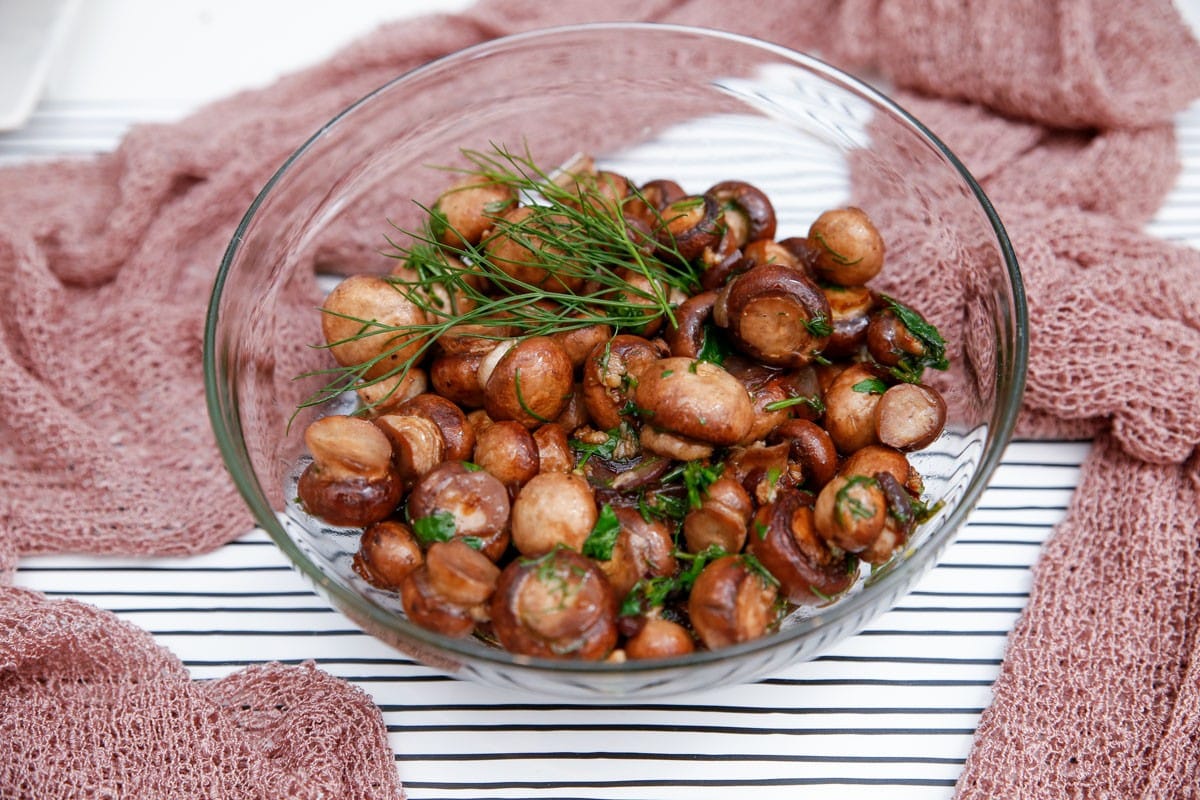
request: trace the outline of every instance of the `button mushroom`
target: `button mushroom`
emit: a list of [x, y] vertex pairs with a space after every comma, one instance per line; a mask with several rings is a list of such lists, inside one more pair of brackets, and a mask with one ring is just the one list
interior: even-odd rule
[[905, 454], [891, 447], [880, 445], [869, 445], [848, 456], [839, 468], [839, 474], [846, 476], [860, 475], [875, 476], [880, 473], [888, 473], [902, 486], [914, 496], [919, 496], [923, 490], [923, 481], [920, 474], [911, 464]]
[[608, 341], [596, 346], [584, 364], [582, 378], [583, 402], [594, 424], [603, 430], [613, 430], [634, 413], [630, 406], [633, 391], [638, 381], [637, 375], [646, 367], [658, 361], [665, 353], [662, 347], [641, 337], [628, 334], [619, 334]]
[[683, 532], [688, 552], [701, 553], [709, 547], [715, 545], [730, 553], [740, 552], [746, 540], [747, 523], [753, 511], [751, 499], [741, 484], [732, 477], [722, 476], [709, 485], [702, 499], [700, 508], [688, 511], [683, 520]]
[[369, 416], [376, 416], [390, 412], [409, 399], [426, 391], [429, 383], [427, 372], [417, 366], [380, 380], [360, 385], [356, 390], [364, 412]]
[[868, 364], [854, 364], [841, 371], [829, 386], [824, 395], [825, 412], [823, 425], [840, 453], [849, 454], [867, 445], [876, 443], [876, 412], [880, 398], [887, 387]]
[[810, 420], [794, 419], [784, 423], [774, 431], [768, 441], [772, 443], [785, 443], [788, 447], [789, 461], [799, 467], [800, 473], [799, 484], [812, 491], [818, 491], [834, 477], [838, 469], [838, 454], [834, 443], [826, 430]]
[[444, 460], [446, 451], [445, 442], [438, 427], [427, 418], [413, 415], [388, 414], [375, 419], [375, 425], [386, 434], [392, 445], [396, 468], [401, 478], [410, 485]]
[[919, 450], [929, 446], [942, 432], [946, 418], [946, 407], [943, 398], [935, 389], [921, 384], [901, 383], [887, 389], [879, 400], [876, 412], [876, 433], [880, 442], [903, 451]]
[[730, 445], [742, 440], [750, 430], [754, 420], [753, 406], [745, 387], [727, 371], [713, 363], [685, 358], [669, 357], [650, 364], [639, 373], [633, 398], [648, 427], [712, 445]]
[[661, 209], [661, 222], [657, 228], [656, 236], [668, 257], [676, 255], [686, 261], [697, 259], [708, 249], [717, 247], [721, 239], [723, 223], [723, 213], [717, 200], [709, 195], [692, 196], [678, 199]]
[[687, 604], [691, 624], [702, 643], [709, 649], [714, 650], [761, 637], [775, 618], [775, 605], [778, 594], [775, 582], [747, 564], [744, 559], [736, 555], [726, 555], [707, 564], [694, 583]]
[[305, 429], [304, 441], [313, 460], [301, 474], [297, 489], [300, 501], [308, 512], [332, 525], [358, 527], [385, 519], [396, 508], [405, 487], [393, 464], [392, 446], [385, 435], [368, 420], [334, 414], [315, 421]]
[[496, 216], [515, 204], [516, 196], [512, 187], [483, 175], [472, 175], [456, 182], [440, 195], [433, 205], [431, 220], [433, 232], [439, 241], [451, 247], [458, 248], [479, 243], [485, 232], [491, 228]]
[[821, 537], [833, 545], [847, 552], [858, 553], [868, 548], [880, 534], [886, 521], [887, 501], [877, 479], [872, 476], [858, 475], [840, 475], [834, 477], [819, 493], [813, 512], [814, 524]]
[[325, 340], [334, 359], [342, 366], [352, 367], [363, 365], [362, 378], [376, 378], [401, 369], [424, 347], [425, 337], [413, 331], [413, 326], [425, 325], [428, 320], [420, 305], [405, 294], [402, 288], [379, 276], [365, 275], [352, 275], [341, 281], [328, 295], [322, 307], [321, 323]]
[[405, 613], [411, 621], [422, 627], [451, 637], [460, 638], [468, 636], [474, 631], [477, 620], [470, 607], [457, 603], [442, 595], [432, 583], [428, 569], [423, 566], [412, 571], [403, 581], [400, 588], [401, 600]]
[[709, 188], [706, 193], [712, 195], [720, 204], [727, 226], [738, 227], [745, 231], [737, 243], [739, 247], [748, 242], [774, 239], [776, 228], [776, 217], [774, 207], [766, 194], [753, 185], [743, 181], [722, 181]]
[[535, 476], [518, 493], [512, 508], [512, 543], [524, 556], [539, 556], [561, 545], [580, 551], [597, 520], [598, 513], [593, 491], [585, 479], [573, 473], [544, 472]]
[[646, 520], [637, 509], [622, 506], [612, 509], [619, 528], [609, 559], [597, 559], [597, 564], [608, 580], [618, 598], [623, 598], [639, 580], [672, 575], [677, 569], [673, 539], [670, 531], [662, 520]]
[[445, 542], [436, 542], [428, 548], [425, 558], [425, 567], [428, 572], [429, 584], [435, 591], [450, 602], [469, 607], [486, 603], [494, 592], [501, 571], [492, 561], [460, 539], [453, 539]]
[[484, 383], [485, 407], [490, 417], [496, 420], [514, 420], [531, 429], [554, 419], [563, 411], [573, 390], [573, 368], [569, 357], [559, 344], [549, 337], [535, 336], [519, 341], [505, 351]]
[[437, 394], [429, 393], [422, 393], [405, 401], [395, 408], [396, 414], [424, 417], [436, 425], [442, 437], [445, 449], [444, 460], [453, 461], [467, 460], [471, 458], [475, 445], [475, 433], [461, 408], [453, 402]]
[[507, 490], [499, 480], [488, 472], [462, 462], [445, 462], [427, 474], [413, 487], [407, 502], [408, 516], [415, 530], [421, 520], [443, 521], [454, 537], [476, 541], [481, 545], [480, 549], [490, 560], [497, 561], [504, 554], [509, 542], [510, 503]]
[[831, 284], [821, 287], [830, 306], [832, 332], [823, 352], [826, 357], [833, 358], [849, 357], [857, 354], [866, 342], [868, 332], [876, 302], [875, 294], [865, 286], [841, 286]]
[[857, 206], [823, 212], [810, 226], [807, 241], [817, 251], [813, 266], [821, 280], [843, 286], [864, 285], [882, 270], [884, 259], [884, 241], [866, 213]]
[[725, 324], [737, 349], [766, 364], [785, 367], [799, 367], [811, 362], [823, 349], [831, 333], [829, 304], [821, 290], [799, 271], [777, 264], [763, 264], [736, 276], [722, 291], [718, 304], [723, 306], [724, 312], [715, 316], [718, 324]]
[[533, 436], [522, 424], [509, 420], [494, 422], [481, 428], [477, 435], [473, 459], [475, 463], [498, 479], [512, 492], [524, 485], [538, 474], [540, 467], [539, 449]]
[[673, 357], [699, 358], [704, 350], [709, 329], [707, 323], [711, 322], [713, 306], [717, 297], [715, 289], [691, 296], [680, 304], [674, 311], [674, 325], [669, 325], [663, 336]]
[[810, 605], [824, 603], [849, 588], [856, 576], [856, 571], [844, 555], [831, 549], [817, 533], [814, 520], [814, 512], [804, 494], [795, 490], [783, 490], [775, 501], [759, 508], [751, 524], [747, 548], [779, 582], [787, 601], [797, 605]]
[[582, 285], [586, 277], [576, 264], [569, 262], [555, 240], [562, 237], [569, 224], [559, 213], [550, 213], [547, 209], [528, 206], [516, 206], [502, 213], [482, 243], [485, 256], [499, 271], [510, 277], [516, 287], [531, 286], [553, 292], [573, 292]]
[[405, 577], [424, 562], [421, 548], [408, 526], [401, 522], [389, 519], [374, 523], [366, 527], [360, 539], [360, 544], [352, 562], [353, 570], [371, 585], [385, 590], [398, 591]]
[[690, 633], [682, 625], [666, 619], [655, 617], [645, 621], [640, 630], [626, 641], [624, 648], [627, 658], [639, 660], [663, 658], [686, 655], [695, 651], [695, 644]]
[[490, 605], [493, 631], [503, 647], [513, 653], [544, 658], [572, 658], [584, 660], [599, 660], [608, 655], [617, 643], [616, 604], [614, 594], [605, 577], [591, 560], [570, 549], [557, 548], [535, 559], [518, 558], [503, 569]]

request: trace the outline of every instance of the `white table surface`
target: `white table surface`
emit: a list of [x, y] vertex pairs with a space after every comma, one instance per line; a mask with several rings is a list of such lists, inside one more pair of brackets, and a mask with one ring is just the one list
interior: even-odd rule
[[[370, 692], [382, 709], [401, 777], [411, 798], [679, 798], [745, 796], [752, 790], [755, 798], [950, 798], [1002, 659], [1006, 636], [1027, 600], [1033, 563], [1075, 488], [1087, 444], [1016, 442], [979, 506], [939, 566], [891, 611], [814, 662], [796, 665], [760, 683], [623, 706], [593, 708], [511, 694], [442, 677], [365, 636], [320, 600], [260, 531], [207, 555], [184, 559], [103, 559], [75, 556], [25, 558], [16, 584], [97, 604], [148, 630], [182, 659], [197, 679], [220, 677], [254, 662], [310, 660]], [[467, 0], [331, 3], [324, 2], [95, 0], [85, 3], [51, 67], [44, 96], [25, 128], [0, 136], [0, 164], [46, 155], [91, 153], [110, 149], [132, 122], [175, 120], [193, 107], [236, 89], [265, 84], [282, 72], [309, 64], [383, 20], [427, 11], [465, 8]], [[1179, 118], [1185, 173], [1151, 231], [1200, 247], [1200, 111], [1197, 105]]]

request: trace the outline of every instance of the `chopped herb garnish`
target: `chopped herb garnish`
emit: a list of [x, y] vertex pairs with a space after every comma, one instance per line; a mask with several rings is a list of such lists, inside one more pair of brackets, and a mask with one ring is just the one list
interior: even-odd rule
[[880, 295], [882, 302], [895, 314], [898, 319], [921, 344], [924, 351], [921, 355], [908, 355], [902, 358], [899, 364], [891, 368], [892, 375], [902, 381], [912, 383], [919, 382], [925, 367], [941, 370], [948, 370], [949, 364], [946, 354], [946, 342], [936, 327], [929, 323], [915, 310], [886, 295]]
[[716, 327], [711, 324], [704, 324], [703, 329], [703, 340], [698, 355], [698, 359], [719, 365], [723, 365], [731, 351], [729, 345], [719, 333]]
[[450, 511], [437, 511], [430, 515], [412, 521], [411, 526], [413, 533], [421, 544], [428, 545], [438, 542], [446, 542], [453, 538], [456, 530], [455, 516]]
[[606, 459], [611, 459], [620, 443], [620, 429], [616, 428], [605, 432], [606, 436], [604, 441], [596, 443], [584, 441], [579, 439], [570, 439], [568, 443], [571, 449], [577, 454], [578, 460], [577, 466], [582, 466], [594, 455]]
[[811, 319], [803, 321], [804, 326], [808, 333], [815, 337], [826, 337], [832, 335], [833, 328], [829, 320], [823, 315], [817, 315]]
[[825, 409], [824, 403], [818, 398], [802, 396], [798, 396], [776, 401], [769, 403], [764, 407], [766, 411], [772, 412], [781, 410], [798, 405], [807, 405], [815, 412], [819, 414], [824, 413]]
[[852, 391], [859, 393], [870, 394], [882, 394], [886, 392], [888, 388], [887, 384], [878, 378], [867, 378], [857, 383], [852, 387]]
[[721, 477], [724, 465], [720, 463], [710, 466], [698, 461], [689, 461], [684, 465], [682, 475], [687, 494], [689, 507], [693, 509], [700, 508], [709, 486]]
[[859, 519], [871, 519], [877, 511], [850, 493], [855, 486], [878, 486], [876, 479], [865, 475], [852, 475], [847, 479], [845, 484], [839, 488], [835, 496], [835, 513], [839, 521], [845, 525], [844, 513], [849, 512], [852, 517]]
[[624, 599], [619, 610], [620, 616], [635, 616], [665, 604], [670, 597], [688, 592], [701, 572], [708, 563], [728, 553], [718, 545], [711, 545], [699, 554], [692, 554], [677, 550], [674, 555], [677, 559], [691, 562], [686, 569], [674, 576], [660, 576], [639, 580]]
[[754, 526], [759, 539], [764, 541], [769, 530], [767, 525], [760, 521], [755, 521]]
[[858, 259], [851, 260], [845, 255], [839, 252], [830, 246], [820, 232], [812, 232], [810, 238], [815, 240], [830, 256], [831, 260], [841, 266], [851, 266], [857, 264], [862, 260], [861, 255]]
[[739, 560], [747, 567], [749, 571], [755, 574], [766, 583], [773, 586], [779, 586], [780, 582], [761, 562], [758, 558], [748, 552], [744, 552], [739, 555]]
[[611, 505], [606, 502], [601, 508], [596, 522], [584, 543], [582, 550], [583, 555], [602, 561], [606, 561], [612, 558], [612, 552], [620, 532], [620, 524]]

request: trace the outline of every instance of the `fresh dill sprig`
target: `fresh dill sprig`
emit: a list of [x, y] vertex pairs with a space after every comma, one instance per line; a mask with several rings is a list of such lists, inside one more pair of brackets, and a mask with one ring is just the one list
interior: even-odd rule
[[[322, 310], [361, 323], [356, 334], [318, 347], [328, 348], [378, 335], [386, 342], [380, 353], [364, 363], [307, 371], [298, 378], [322, 377], [326, 384], [302, 401], [297, 410], [320, 405], [346, 392], [406, 375], [423, 360], [439, 337], [452, 332], [483, 338], [524, 338], [601, 325], [635, 333], [663, 319], [674, 326], [674, 298], [698, 291], [700, 268], [683, 260], [669, 238], [648, 249], [622, 216], [623, 204], [642, 199], [635, 188], [626, 199], [615, 201], [602, 195], [596, 182], [567, 172], [550, 173], [538, 165], [528, 150], [518, 154], [493, 143], [491, 152], [461, 150], [470, 167], [438, 167], [508, 188], [528, 211], [517, 216], [508, 213], [516, 204], [498, 204], [487, 211], [492, 228], [479, 243], [444, 244], [442, 235], [450, 225], [443, 214], [418, 203], [426, 219], [417, 231], [396, 228], [397, 236], [384, 236], [389, 248], [382, 254], [403, 263], [385, 280], [425, 315], [425, 323], [391, 325]], [[530, 254], [527, 258], [497, 258], [488, 246], [506, 238]], [[376, 367], [416, 341], [421, 345], [386, 371]], [[545, 280], [530, 281], [529, 274], [545, 275]]]

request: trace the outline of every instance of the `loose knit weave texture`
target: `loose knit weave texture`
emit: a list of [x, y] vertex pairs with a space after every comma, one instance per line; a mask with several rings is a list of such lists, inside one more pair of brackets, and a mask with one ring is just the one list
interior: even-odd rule
[[[1148, 239], [1139, 229], [1168, 191], [1177, 168], [1170, 117], [1200, 94], [1200, 49], [1167, 0], [1014, 0], [1009, 3], [860, 0], [734, 5], [713, 0], [620, 2], [489, 0], [461, 15], [431, 17], [386, 27], [311, 69], [210, 106], [178, 124], [138, 127], [108, 156], [0, 169], [0, 290], [10, 305], [0, 327], [0, 736], [0, 797], [401, 797], [379, 714], [362, 693], [310, 667], [266, 665], [209, 684], [191, 683], [183, 667], [144, 633], [99, 610], [2, 585], [22, 554], [71, 551], [184, 555], [208, 550], [242, 533], [250, 524], [211, 441], [202, 400], [199, 354], [204, 301], [222, 250], [253, 195], [285, 156], [338, 109], [408, 68], [493, 36], [552, 24], [603, 19], [670, 21], [717, 27], [819, 52], [847, 68], [871, 70], [902, 90], [897, 97], [949, 143], [984, 184], [1008, 227], [1026, 278], [1031, 308], [1031, 366], [1021, 429], [1027, 435], [1098, 438], [1067, 520], [1048, 544], [958, 789], [961, 798], [1195, 797], [1200, 779], [1200, 577], [1197, 573], [1200, 416], [1200, 255]], [[881, 211], [918, 253], [920, 232], [899, 199]]]

